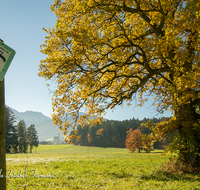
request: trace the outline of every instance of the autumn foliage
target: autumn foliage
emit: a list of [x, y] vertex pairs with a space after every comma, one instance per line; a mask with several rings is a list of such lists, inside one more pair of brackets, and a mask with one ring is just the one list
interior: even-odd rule
[[96, 133], [98, 139], [99, 137], [104, 135], [104, 131], [103, 133], [104, 129], [102, 128], [101, 128], [97, 130]]
[[[142, 106], [148, 99], [143, 94], [154, 95], [158, 112], [162, 113], [165, 109], [172, 112], [173, 117], [159, 124], [148, 124], [153, 131], [151, 138], [157, 140], [164, 138], [172, 137], [173, 144], [171, 151], [178, 151], [178, 161], [188, 165], [192, 168], [200, 168], [200, 61], [200, 10], [200, 2], [195, 0], [75, 0], [55, 1], [51, 8], [57, 18], [55, 27], [45, 31], [48, 35], [40, 50], [47, 58], [41, 61], [39, 75], [48, 80], [55, 80], [57, 86], [53, 99], [53, 120], [66, 135], [70, 124], [75, 131], [77, 124], [84, 126], [89, 124], [94, 125], [100, 123], [107, 109], [112, 109], [124, 103], [130, 104], [133, 99], [138, 95], [138, 105]], [[75, 123], [71, 124], [63, 119], [68, 114], [73, 115]], [[79, 111], [84, 108], [86, 114], [79, 117]], [[66, 140], [72, 140], [66, 136]]]
[[88, 142], [90, 145], [93, 141], [93, 138], [88, 132], [87, 135]]
[[133, 151], [138, 150], [139, 153], [143, 148], [143, 147], [141, 139], [141, 135], [142, 135], [138, 127], [136, 130], [133, 130], [131, 127], [131, 129], [127, 131], [127, 135], [126, 137], [125, 144], [126, 148], [130, 150], [131, 152], [135, 152]]

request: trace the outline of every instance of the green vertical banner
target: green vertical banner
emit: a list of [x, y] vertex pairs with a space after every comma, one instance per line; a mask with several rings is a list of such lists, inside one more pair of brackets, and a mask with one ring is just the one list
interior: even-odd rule
[[16, 52], [14, 51], [16, 50], [14, 50], [2, 42], [0, 40], [0, 81], [2, 81], [11, 62], [12, 62], [13, 58], [14, 57]]

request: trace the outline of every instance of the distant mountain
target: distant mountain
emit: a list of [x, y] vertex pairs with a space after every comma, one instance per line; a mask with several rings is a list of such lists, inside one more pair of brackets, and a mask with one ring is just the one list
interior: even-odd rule
[[10, 108], [13, 112], [16, 117], [17, 121], [21, 119], [23, 119], [26, 123], [27, 125], [39, 123], [44, 121], [51, 120], [51, 118], [46, 116], [42, 113], [41, 112], [29, 111], [23, 112], [19, 112], [16, 110], [10, 107]]
[[[56, 136], [60, 136], [61, 141], [64, 137], [58, 126], [53, 125], [53, 122], [51, 118], [44, 115], [43, 113], [39, 112], [32, 111], [20, 112], [10, 107], [9, 107], [13, 112], [16, 117], [16, 123], [20, 122], [18, 121], [20, 120], [24, 120], [28, 128], [31, 124], [34, 124], [38, 133], [39, 140], [53, 139], [55, 135]], [[69, 123], [73, 122], [73, 118], [70, 116], [69, 115], [67, 119]], [[80, 115], [83, 115], [85, 113], [80, 113]]]

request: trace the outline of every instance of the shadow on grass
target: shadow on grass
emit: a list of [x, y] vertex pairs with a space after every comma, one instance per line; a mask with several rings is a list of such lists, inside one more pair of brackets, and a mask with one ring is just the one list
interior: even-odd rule
[[146, 181], [150, 180], [163, 181], [185, 181], [196, 182], [196, 181], [200, 182], [200, 175], [190, 174], [191, 175], [181, 174], [176, 174], [168, 172], [161, 171], [157, 171], [157, 172], [147, 175], [143, 174], [145, 173], [139, 175], [141, 176], [136, 175], [136, 176], [132, 174], [123, 172], [124, 173], [117, 173], [113, 172], [108, 174], [110, 176], [112, 176], [116, 178], [129, 178], [134, 177], [138, 178], [138, 177], [142, 180], [146, 180]]
[[158, 171], [154, 173], [149, 175], [141, 174], [143, 175], [139, 178], [146, 180], [150, 180], [154, 179], [152, 180], [163, 181], [178, 181], [182, 180], [185, 181], [196, 182], [196, 181], [200, 182], [200, 175], [190, 174], [191, 175], [182, 174], [178, 174], [162, 171]]
[[133, 175], [129, 173], [123, 173], [121, 174], [113, 172], [111, 173], [109, 173], [109, 175], [115, 177], [116, 178], [120, 178], [118, 179], [123, 178], [128, 178], [133, 177]]
[[158, 154], [156, 153], [161, 154], [164, 152], [162, 150], [158, 150], [150, 153], [155, 153]]

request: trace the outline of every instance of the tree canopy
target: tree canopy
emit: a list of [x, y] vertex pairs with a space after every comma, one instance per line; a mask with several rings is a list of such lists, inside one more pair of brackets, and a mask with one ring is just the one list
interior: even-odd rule
[[[39, 75], [43, 77], [47, 80], [55, 79], [57, 84], [57, 89], [54, 94], [53, 103], [53, 113], [52, 117], [54, 121], [66, 134], [68, 129], [69, 123], [62, 118], [67, 114], [71, 114], [78, 123], [83, 126], [89, 123], [93, 125], [101, 121], [106, 109], [113, 108], [124, 103], [128, 104], [139, 94], [138, 100], [140, 106], [148, 99], [143, 96], [144, 93], [154, 96], [158, 111], [171, 110], [174, 115], [169, 121], [156, 125], [151, 125], [154, 130], [154, 138], [160, 138], [177, 132], [177, 138], [176, 149], [180, 150], [180, 157], [185, 163], [192, 160], [193, 165], [200, 167], [200, 129], [199, 125], [200, 113], [200, 91], [200, 68], [199, 64], [200, 56], [199, 48], [200, 2], [196, 0], [87, 0], [68, 0], [64, 1], [56, 0], [51, 8], [57, 17], [57, 21], [54, 28], [44, 29], [48, 35], [45, 42], [41, 47], [41, 52], [48, 56], [41, 61]], [[79, 117], [79, 111], [84, 108], [85, 110], [85, 115]], [[188, 156], [190, 150], [195, 153], [191, 156]]]
[[143, 149], [143, 146], [141, 138], [142, 133], [141, 133], [139, 128], [138, 128], [134, 130], [132, 128], [126, 132], [127, 134], [125, 144], [127, 149], [129, 149], [132, 153], [136, 150], [138, 150], [139, 154], [141, 152], [139, 151]]
[[38, 147], [39, 143], [38, 137], [37, 135], [37, 131], [34, 124], [30, 125], [27, 129], [27, 143], [29, 144], [30, 148], [30, 153], [32, 153], [33, 146]]
[[17, 130], [15, 124], [14, 126], [15, 120], [16, 119], [14, 115], [14, 114], [10, 108], [6, 106], [5, 107], [5, 117], [6, 133], [6, 153], [10, 153], [11, 151], [16, 152], [17, 152], [18, 142]]
[[22, 153], [26, 153], [28, 148], [27, 139], [27, 131], [26, 124], [24, 120], [20, 120], [17, 126], [18, 138], [19, 152]]

